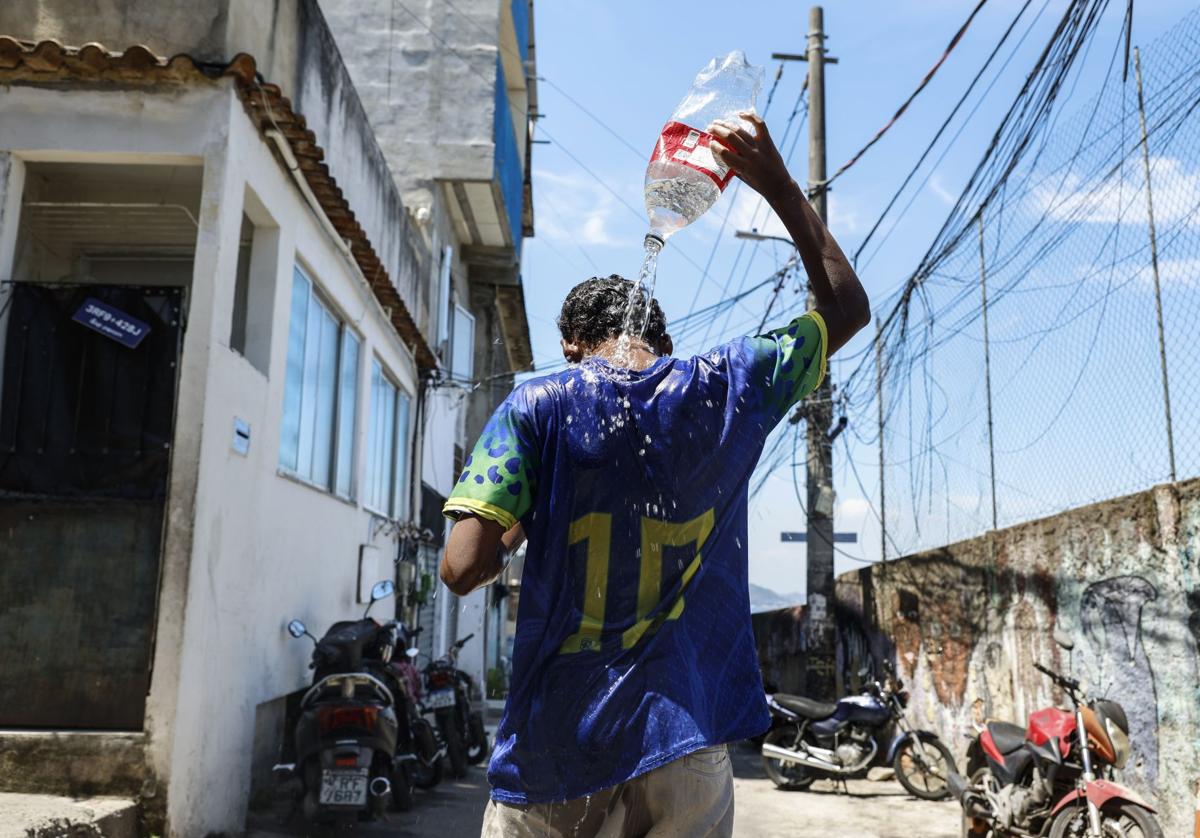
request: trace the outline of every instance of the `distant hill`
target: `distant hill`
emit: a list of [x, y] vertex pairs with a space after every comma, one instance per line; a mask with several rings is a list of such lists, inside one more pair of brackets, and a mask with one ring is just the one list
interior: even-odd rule
[[797, 593], [791, 593], [781, 594], [771, 589], [750, 583], [749, 588], [749, 597], [751, 613], [756, 613], [793, 607], [804, 603], [804, 595]]

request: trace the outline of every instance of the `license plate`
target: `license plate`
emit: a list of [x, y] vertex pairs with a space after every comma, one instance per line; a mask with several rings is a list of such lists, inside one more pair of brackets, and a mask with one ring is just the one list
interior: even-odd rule
[[363, 806], [366, 802], [368, 787], [368, 768], [336, 770], [327, 769], [323, 770], [319, 803], [325, 805], [350, 806]]
[[446, 689], [431, 692], [428, 697], [426, 704], [430, 709], [437, 709], [454, 706], [456, 702], [456, 697], [454, 689]]

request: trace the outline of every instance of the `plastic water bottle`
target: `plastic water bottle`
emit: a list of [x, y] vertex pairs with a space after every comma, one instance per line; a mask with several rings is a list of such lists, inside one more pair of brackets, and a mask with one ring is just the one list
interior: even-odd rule
[[763, 69], [748, 63], [743, 51], [735, 50], [727, 55], [713, 59], [696, 76], [691, 88], [661, 131], [645, 175], [645, 204], [650, 224], [650, 236], [657, 239], [659, 249], [669, 236], [696, 220], [715, 203], [734, 174], [712, 155], [711, 144], [717, 141], [705, 129], [716, 119], [752, 127], [737, 117], [738, 112], [753, 109], [763, 82]]

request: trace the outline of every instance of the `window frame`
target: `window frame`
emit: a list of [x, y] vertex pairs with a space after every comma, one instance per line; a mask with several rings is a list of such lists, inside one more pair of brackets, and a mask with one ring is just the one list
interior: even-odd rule
[[[351, 322], [314, 278], [312, 272], [298, 260], [293, 263], [292, 286], [289, 296], [288, 345], [285, 355], [284, 395], [280, 416], [280, 438], [277, 457], [277, 473], [346, 502], [355, 503], [358, 493], [358, 474], [357, 455], [359, 446], [357, 422], [359, 412], [361, 364], [365, 342], [362, 335], [352, 326]], [[312, 464], [307, 474], [300, 469], [303, 434], [306, 361], [301, 361], [296, 432], [296, 467], [284, 463], [284, 429], [288, 408], [289, 368], [295, 288], [297, 278], [304, 280], [308, 289], [304, 320], [303, 350], [306, 360], [309, 347], [309, 328], [312, 321], [312, 306], [315, 301], [321, 312], [334, 322], [336, 329], [332, 390], [332, 418], [329, 429], [329, 455], [327, 484], [314, 478]], [[353, 341], [355, 348], [354, 368], [349, 378], [353, 383], [351, 401], [352, 411], [348, 453], [341, 450], [342, 432], [347, 419], [343, 410], [343, 367], [347, 341]], [[340, 491], [339, 470], [347, 458], [350, 468], [347, 491]], [[314, 429], [313, 443], [315, 456], [318, 429]], [[316, 378], [320, 376], [318, 356]], [[313, 410], [319, 412], [319, 404]]]
[[[475, 357], [476, 319], [473, 313], [466, 307], [455, 301], [451, 307], [450, 318], [451, 322], [450, 327], [449, 352], [448, 364], [451, 376], [456, 380], [466, 382], [473, 380]], [[462, 370], [456, 362], [456, 350], [460, 345], [460, 338], [459, 331], [460, 318], [465, 324], [469, 324], [469, 337], [464, 341], [466, 357], [467, 371]]]
[[[413, 396], [377, 354], [372, 359], [369, 388], [370, 392], [366, 433], [367, 449], [365, 456], [364, 471], [368, 478], [368, 485], [363, 489], [362, 507], [373, 515], [392, 521], [407, 520], [412, 497], [411, 474], [412, 412]], [[384, 477], [385, 509], [378, 508], [374, 495], [374, 484], [378, 479], [374, 474], [376, 452], [374, 448], [376, 411], [375, 398], [375, 373], [377, 369], [381, 380], [391, 388], [391, 428], [386, 430], [391, 439], [391, 459], [387, 464], [388, 474]], [[403, 470], [399, 467], [402, 460]]]

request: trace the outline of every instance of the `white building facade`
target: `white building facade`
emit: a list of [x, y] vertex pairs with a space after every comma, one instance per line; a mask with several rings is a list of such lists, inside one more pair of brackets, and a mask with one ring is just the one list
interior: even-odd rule
[[[532, 370], [533, 361], [520, 272], [522, 238], [534, 234], [530, 166], [537, 111], [536, 58], [532, 0], [457, 0], [453, 3], [428, 2], [397, 8], [388, 0], [319, 0], [406, 205], [428, 221], [429, 239], [441, 273], [435, 303], [439, 324], [432, 343], [441, 363], [426, 392], [422, 481], [426, 498], [424, 524], [435, 542], [416, 550], [418, 578], [436, 578], [436, 566], [445, 526], [434, 512], [451, 492], [466, 456], [493, 409], [511, 390], [515, 372]], [[506, 602], [502, 585], [459, 598], [431, 582], [409, 616], [423, 627], [420, 648], [438, 657], [456, 640], [471, 635], [458, 660], [484, 695], [490, 682], [494, 696], [503, 667]]]
[[242, 830], [250, 795], [278, 755], [289, 696], [307, 684], [309, 646], [287, 637], [285, 623], [298, 617], [315, 630], [361, 613], [365, 591], [377, 580], [399, 578], [405, 606], [433, 596], [421, 587], [432, 566], [427, 484], [440, 491], [468, 432], [465, 407], [434, 393], [466, 356], [471, 312], [445, 289], [462, 249], [438, 232], [440, 210], [408, 208], [315, 0], [196, 0], [186, 6], [129, 0], [122, 16], [73, 0], [12, 0], [0, 9], [0, 531], [0, 790], [136, 796], [152, 829], [183, 836]]

